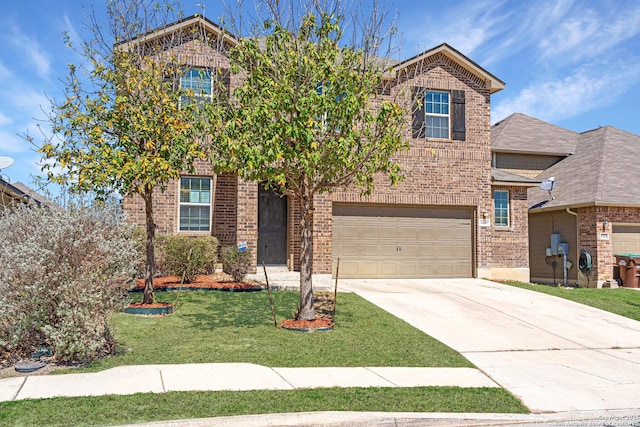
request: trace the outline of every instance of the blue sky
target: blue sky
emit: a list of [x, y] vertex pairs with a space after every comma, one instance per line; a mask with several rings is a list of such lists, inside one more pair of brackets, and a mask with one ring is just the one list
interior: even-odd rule
[[[457, 49], [506, 83], [506, 89], [492, 96], [492, 123], [518, 111], [578, 132], [609, 125], [640, 135], [640, 3], [636, 0], [477, 0], [442, 1], [420, 0], [386, 0], [386, 5], [398, 12], [402, 43], [401, 60], [445, 42]], [[46, 95], [59, 99], [68, 62], [79, 63], [81, 59], [64, 45], [61, 32], [67, 31], [75, 38], [83, 32], [84, 13], [94, 7], [99, 17], [104, 12], [103, 0], [39, 0], [35, 2], [4, 0], [0, 23], [0, 155], [13, 157], [16, 163], [0, 173], [12, 182], [32, 183], [31, 175], [39, 173], [39, 155], [20, 135], [27, 133], [38, 137], [37, 126], [49, 104]], [[221, 0], [183, 0], [186, 15], [199, 12], [198, 3], [206, 3], [206, 16], [215, 21], [222, 11]]]

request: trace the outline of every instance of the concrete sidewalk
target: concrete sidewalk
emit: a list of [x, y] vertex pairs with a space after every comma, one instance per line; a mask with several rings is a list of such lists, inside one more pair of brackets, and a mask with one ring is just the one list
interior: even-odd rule
[[246, 363], [208, 363], [202, 364], [121, 366], [96, 373], [49, 375], [33, 375], [0, 379], [0, 401], [62, 397], [92, 396], [112, 394], [123, 395], [138, 393], [159, 393], [171, 391], [272, 390], [288, 390], [327, 387], [411, 387], [434, 386], [483, 387], [500, 387], [479, 370], [470, 368], [350, 367], [272, 368]]

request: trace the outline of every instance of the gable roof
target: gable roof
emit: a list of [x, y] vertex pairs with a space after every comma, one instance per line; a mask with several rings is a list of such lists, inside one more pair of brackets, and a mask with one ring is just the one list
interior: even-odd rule
[[538, 178], [555, 177], [556, 186], [553, 192], [556, 200], [549, 200], [548, 192], [537, 188], [531, 188], [528, 192], [529, 205], [541, 209], [548, 210], [569, 207], [591, 206], [595, 205], [640, 207], [640, 191], [637, 187], [640, 182], [640, 170], [636, 154], [640, 149], [640, 136], [607, 126], [579, 134], [575, 154], [557, 163], [541, 174]]
[[440, 53], [452, 60], [477, 77], [485, 82], [485, 86], [492, 94], [505, 88], [505, 83], [464, 55], [446, 43], [443, 43], [433, 48], [423, 52], [415, 56], [400, 62], [393, 67], [393, 71], [398, 71], [436, 54]]
[[132, 44], [137, 44], [143, 42], [148, 43], [161, 38], [192, 27], [200, 26], [208, 33], [218, 36], [222, 36], [224, 41], [232, 45], [238, 44], [238, 39], [220, 26], [202, 15], [196, 14], [159, 28], [152, 30], [131, 39], [116, 43], [116, 48], [126, 48]]
[[580, 134], [520, 113], [515, 113], [491, 126], [491, 150], [495, 152], [548, 155], [559, 156], [568, 156], [574, 152]]

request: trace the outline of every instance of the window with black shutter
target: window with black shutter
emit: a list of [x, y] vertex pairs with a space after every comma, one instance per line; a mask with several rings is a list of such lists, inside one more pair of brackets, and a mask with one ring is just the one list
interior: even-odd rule
[[464, 141], [466, 137], [465, 112], [465, 92], [461, 90], [455, 90], [451, 92], [430, 90], [420, 87], [413, 87], [412, 92], [413, 109], [412, 114], [412, 134], [413, 138], [450, 139]]
[[413, 138], [425, 138], [425, 112], [424, 95], [427, 89], [419, 87], [414, 87], [412, 90], [412, 134]]
[[465, 92], [461, 90], [454, 90], [452, 93], [452, 139], [462, 141], [466, 140], [465, 107]]

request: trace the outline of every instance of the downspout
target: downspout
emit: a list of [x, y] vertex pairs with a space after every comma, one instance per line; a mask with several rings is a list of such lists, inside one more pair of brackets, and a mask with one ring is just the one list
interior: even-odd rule
[[[578, 260], [579, 254], [579, 235], [579, 227], [578, 216], [577, 212], [574, 212], [570, 210], [567, 206], [566, 211], [567, 213], [572, 215], [576, 217], [576, 256], [575, 260]], [[579, 281], [579, 273], [578, 275], [578, 283]], [[579, 287], [579, 284], [576, 285]]]

